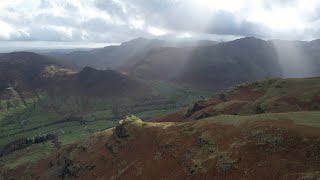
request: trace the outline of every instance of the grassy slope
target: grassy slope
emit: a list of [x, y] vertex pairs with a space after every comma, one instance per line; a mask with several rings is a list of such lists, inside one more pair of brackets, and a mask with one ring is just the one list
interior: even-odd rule
[[215, 116], [220, 114], [241, 115], [247, 115], [263, 113], [293, 112], [298, 111], [315, 111], [320, 110], [320, 78], [304, 78], [302, 79], [269, 79], [251, 83], [247, 83], [235, 86], [208, 99], [198, 102], [192, 107], [188, 109], [187, 114], [184, 112], [179, 112], [182, 114], [189, 120], [196, 119], [201, 119], [210, 116]]
[[[238, 126], [250, 122], [268, 120], [288, 120], [300, 125], [319, 127], [320, 112], [316, 111], [317, 107], [317, 101], [313, 102], [314, 98], [319, 95], [319, 78], [309, 78], [305, 79], [290, 79], [286, 80], [278, 79], [265, 80], [256, 83], [244, 84], [236, 86], [223, 93], [227, 101], [213, 106], [208, 106], [215, 110], [228, 109], [237, 102], [246, 102], [246, 104], [236, 111], [239, 115], [227, 115], [227, 112], [220, 112], [221, 115], [205, 118], [201, 123], [207, 121], [211, 123], [230, 124]], [[75, 123], [55, 125], [49, 130], [56, 129], [62, 129], [65, 133], [60, 137], [63, 144], [69, 144], [92, 133], [115, 125], [116, 121], [112, 121], [113, 115], [110, 109], [112, 102], [105, 100], [97, 100], [94, 106], [94, 111], [85, 113], [85, 117], [92, 121], [84, 131], [84, 126]], [[167, 112], [173, 111], [178, 107], [183, 107], [199, 99], [199, 95], [207, 95], [209, 93], [192, 91], [171, 84], [167, 84], [162, 82], [153, 81], [146, 83], [150, 83], [154, 89], [154, 95], [162, 97], [164, 99], [174, 99], [176, 103], [176, 107], [168, 106], [161, 106], [154, 108], [154, 103], [147, 104], [153, 100], [144, 100], [141, 104], [153, 107], [136, 113], [139, 117], [148, 118], [161, 115]], [[290, 102], [280, 101], [278, 100], [288, 97], [293, 97], [302, 102], [307, 102], [308, 106], [314, 105], [315, 111], [289, 112], [284, 111], [296, 111], [295, 106], [300, 107], [296, 104], [292, 109]], [[255, 109], [258, 104], [271, 113], [257, 114], [256, 115]], [[123, 100], [120, 104], [127, 106], [130, 105], [137, 106], [137, 102], [133, 102], [129, 100]], [[74, 99], [69, 103], [71, 108], [75, 104], [79, 104], [79, 100]], [[51, 103], [55, 106], [59, 107], [59, 99], [57, 104]], [[39, 130], [26, 135], [39, 133]], [[32, 120], [38, 124], [41, 121]], [[283, 113], [272, 113], [273, 112], [285, 112]], [[28, 159], [29, 155], [24, 157]], [[83, 108], [77, 108], [81, 110]], [[44, 118], [38, 118], [43, 120]], [[60, 109], [65, 110], [65, 108]]]
[[[250, 84], [246, 86], [254, 91], [259, 91], [264, 93], [264, 95], [255, 100], [255, 101], [244, 108], [240, 113], [252, 113], [252, 109], [253, 109], [258, 105], [265, 109], [265, 111], [272, 112], [284, 112], [292, 110], [298, 111], [304, 107], [297, 107], [299, 106], [303, 106], [304, 102], [309, 109], [319, 109], [320, 105], [316, 98], [320, 96], [320, 78], [303, 78], [301, 79], [272, 79], [268, 81], [262, 81]], [[232, 94], [236, 94], [237, 90], [236, 89], [230, 92]], [[241, 86], [236, 87], [241, 89]], [[293, 98], [293, 101], [288, 100]]]
[[[236, 116], [224, 115], [195, 121], [172, 123], [173, 122], [159, 123], [144, 122], [137, 118], [131, 117], [121, 122], [118, 130], [111, 135], [110, 130], [95, 134], [90, 138], [60, 151], [55, 155], [33, 167], [29, 165], [29, 170], [27, 174], [34, 178], [57, 178], [62, 176], [72, 178], [79, 176], [85, 179], [100, 178], [131, 179], [152, 178], [175, 179], [179, 178], [204, 179], [210, 179], [214, 177], [218, 179], [255, 179], [259, 177], [263, 179], [298, 179], [304, 177], [317, 179], [320, 175], [320, 170], [317, 163], [320, 157], [317, 150], [320, 146], [319, 122], [320, 112], [300, 112], [278, 113], [244, 116]], [[14, 162], [6, 167], [19, 169], [12, 174], [4, 174], [5, 177], [15, 176], [26, 177], [24, 173], [26, 166], [18, 166]], [[72, 163], [65, 167], [66, 159]], [[51, 162], [50, 167], [44, 165]]]
[[296, 124], [314, 127], [319, 127], [320, 129], [320, 111], [305, 111], [301, 112], [297, 112], [277, 113], [270, 113], [251, 115], [245, 115], [241, 116], [237, 115], [221, 115], [205, 118], [201, 120], [207, 121], [225, 124], [230, 124], [239, 126], [240, 125], [251, 122], [256, 121], [260, 121], [271, 120], [275, 121], [280, 120], [287, 120], [291, 121]]
[[[112, 108], [117, 104], [118, 108], [122, 108], [126, 110], [135, 108], [135, 114], [145, 120], [158, 116], [164, 115], [169, 112], [175, 111], [180, 107], [190, 105], [200, 99], [199, 95], [206, 95], [211, 94], [196, 91], [186, 90], [186, 88], [173, 85], [162, 82], [152, 82], [153, 94], [157, 99], [164, 100], [174, 100], [174, 104], [157, 104], [157, 101], [153, 102], [153, 97], [148, 98], [145, 100], [133, 100], [125, 98], [92, 98], [86, 99], [86, 98], [67, 96], [69, 97], [59, 96], [50, 98], [44, 94], [37, 99], [33, 97], [26, 99], [27, 104], [23, 104], [21, 98], [17, 97], [4, 101], [1, 100], [0, 119], [1, 126], [0, 127], [0, 148], [8, 143], [16, 140], [34, 136], [42, 133], [55, 132], [59, 135], [59, 141], [64, 145], [72, 143], [76, 141], [87, 137], [93, 133], [115, 126], [119, 118], [113, 113]], [[47, 143], [35, 145], [37, 147], [34, 151], [32, 145], [28, 151], [22, 150], [17, 153], [8, 160], [8, 158], [0, 159], [0, 164], [14, 164], [12, 167], [19, 165], [20, 163], [31, 162], [48, 155], [47, 149], [54, 150], [52, 141]], [[56, 124], [51, 124], [62, 119], [69, 114], [78, 114], [82, 116], [88, 121], [88, 125], [82, 125], [78, 122], [68, 122]], [[7, 101], [11, 102], [13, 108], [7, 108]], [[34, 108], [34, 101], [38, 102]], [[142, 107], [136, 105], [141, 103]], [[23, 125], [20, 122], [25, 121]], [[144, 106], [145, 102], [148, 104]], [[42, 146], [48, 148], [42, 148]]]

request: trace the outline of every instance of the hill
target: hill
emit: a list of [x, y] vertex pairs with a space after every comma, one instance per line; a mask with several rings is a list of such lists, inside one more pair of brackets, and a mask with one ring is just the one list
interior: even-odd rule
[[0, 79], [2, 82], [3, 86], [8, 85], [9, 80], [11, 85], [15, 86], [19, 86], [19, 88], [27, 91], [31, 90], [35, 90], [41, 86], [39, 82], [40, 81], [39, 76], [45, 67], [51, 65], [55, 65], [61, 67], [63, 66], [52, 59], [45, 56], [34, 53], [28, 52], [14, 52], [10, 53], [0, 54]]
[[140, 37], [129, 41], [125, 42], [118, 46], [108, 46], [103, 48], [99, 48], [86, 51], [75, 51], [63, 54], [51, 52], [50, 55], [59, 59], [64, 59], [64, 60], [78, 65], [83, 67], [88, 66], [93, 67], [99, 69], [105, 69], [124, 70], [124, 67], [130, 67], [136, 63], [142, 60], [149, 54], [151, 50], [166, 47], [170, 47], [174, 48], [179, 47], [183, 47], [206, 46], [218, 43], [214, 41], [202, 40], [197, 41], [193, 40], [184, 41], [186, 40], [174, 42], [167, 41], [155, 39], [149, 39]]
[[151, 54], [133, 68], [132, 73], [136, 76], [143, 78], [152, 78], [156, 79], [169, 80], [183, 84], [188, 84], [193, 87], [215, 89], [221, 89], [243, 82], [253, 81], [269, 77], [282, 77], [282, 71], [273, 48], [268, 42], [259, 39], [251, 38], [244, 38], [237, 40], [219, 44], [212, 46], [195, 47], [191, 48], [174, 49], [170, 48], [157, 51]]
[[[23, 163], [24, 157], [20, 157], [20, 161], [3, 164], [3, 178], [38, 178], [69, 179], [84, 178], [139, 179], [144, 178], [185, 179], [234, 179], [254, 179], [258, 177], [262, 179], [316, 179], [320, 177], [319, 170], [320, 127], [319, 120], [320, 115], [319, 86], [320, 78], [309, 78], [307, 79], [273, 79], [239, 85], [206, 100], [199, 102], [183, 112], [187, 113], [181, 116], [177, 115], [176, 119], [166, 120], [172, 116], [163, 117], [161, 121], [175, 121], [173, 122], [145, 122], [134, 116], [128, 116], [115, 127], [95, 134], [88, 139], [65, 147], [52, 155], [30, 164]], [[256, 108], [258, 104], [261, 108]]]
[[[97, 70], [92, 68], [86, 67], [80, 71], [71, 68], [65, 64], [60, 63], [60, 61], [41, 55], [29, 52], [13, 52], [15, 53], [0, 54], [0, 80], [2, 83], [2, 90], [6, 90], [10, 87], [22, 93], [21, 95], [29, 93], [34, 93], [37, 91], [44, 91], [52, 93], [67, 93], [75, 94], [79, 92], [81, 95], [88, 96], [94, 95], [95, 96], [121, 95], [128, 94], [128, 96], [137, 94], [139, 92], [144, 93], [147, 89], [143, 90], [144, 86], [126, 76], [111, 70]], [[129, 90], [131, 93], [127, 94]]]
[[[95, 132], [115, 126], [118, 120], [130, 113], [138, 114], [142, 119], [147, 119], [173, 111], [180, 107], [188, 105], [202, 98], [198, 96], [206, 93], [187, 90], [178, 86], [154, 81], [149, 83], [145, 83], [113, 70], [99, 70], [89, 67], [85, 67], [81, 70], [71, 65], [63, 63], [60, 59], [51, 58], [46, 56], [28, 52], [15, 52], [13, 53], [1, 54], [0, 61], [0, 156], [2, 156], [20, 149], [24, 149], [30, 145], [29, 140], [34, 144], [36, 138], [53, 137], [51, 134], [56, 134], [61, 145], [69, 144], [75, 141], [83, 138]], [[49, 149], [54, 150], [53, 145]], [[27, 138], [28, 144], [25, 143]]]
[[294, 112], [301, 111], [316, 111], [320, 109], [320, 78], [298, 78], [296, 79], [268, 79], [259, 81], [252, 83], [246, 83], [231, 87], [224, 92], [218, 93], [214, 96], [205, 100], [202, 100], [196, 103], [190, 108], [155, 119], [155, 121], [161, 121], [192, 120], [201, 119], [207, 117], [216, 116], [221, 114], [238, 115], [247, 115], [269, 113]]
[[76, 51], [64, 54], [57, 55], [56, 57], [64, 59], [67, 61], [74, 63], [80, 66], [88, 66], [100, 69], [116, 69], [125, 64], [130, 63], [134, 63], [146, 54], [150, 49], [163, 46], [167, 43], [165, 41], [157, 40], [156, 39], [152, 40], [147, 39], [143, 38], [138, 38], [130, 41], [125, 42], [118, 46], [108, 46], [103, 48], [99, 48], [87, 51]]
[[152, 51], [143, 60], [131, 67], [129, 73], [140, 78], [146, 78], [166, 80], [172, 81], [181, 84], [185, 84], [192, 87], [219, 90], [239, 83], [256, 81], [264, 78], [279, 77], [306, 77], [319, 76], [319, 46], [313, 42], [271, 41], [266, 41], [256, 38], [249, 37], [227, 42], [209, 46], [182, 48], [164, 48]]
[[[0, 156], [3, 147], [15, 141], [36, 136], [36, 135], [59, 131], [63, 131], [61, 127], [74, 124], [73, 130], [82, 130], [84, 126], [89, 124], [93, 131], [99, 130], [110, 127], [116, 123], [116, 117], [113, 117], [112, 108], [115, 112], [118, 108], [111, 107], [117, 102], [113, 99], [118, 98], [118, 105], [122, 100], [127, 102], [131, 100], [142, 98], [151, 94], [151, 89], [145, 85], [122, 74], [111, 70], [98, 70], [87, 67], [79, 71], [70, 68], [66, 65], [62, 64], [55, 60], [42, 55], [28, 52], [13, 52], [15, 53], [1, 54], [0, 59], [0, 120], [1, 124], [0, 141]], [[72, 133], [67, 133], [63, 132], [62, 134], [67, 137], [72, 136]], [[89, 131], [84, 131], [84, 134], [90, 134], [90, 128]], [[99, 123], [103, 125], [96, 127], [94, 125]]]
[[102, 69], [111, 68], [140, 79], [167, 81], [194, 89], [202, 89], [219, 90], [239, 83], [256, 81], [264, 78], [279, 77], [308, 77], [319, 76], [319, 70], [320, 44], [315, 41], [306, 42], [302, 41], [289, 41], [273, 40], [267, 41], [251, 37], [247, 37], [232, 41], [219, 43], [213, 42], [198, 42], [192, 43], [184, 41], [176, 44], [161, 40], [140, 38], [129, 41], [124, 43], [119, 46], [112, 46], [94, 50], [73, 52], [65, 55], [64, 58], [81, 66], [89, 66]]

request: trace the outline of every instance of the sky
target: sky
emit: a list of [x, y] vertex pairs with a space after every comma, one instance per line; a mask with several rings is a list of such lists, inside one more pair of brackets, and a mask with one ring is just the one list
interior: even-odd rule
[[207, 39], [223, 41], [249, 36], [265, 39], [310, 40], [320, 38], [320, 0], [314, 0], [191, 0], [0, 0], [0, 47], [6, 45], [9, 40], [15, 46], [14, 42], [27, 44], [38, 43], [45, 43], [62, 46], [73, 44], [89, 46], [111, 44], [117, 44], [134, 38], [141, 37], [165, 39]]

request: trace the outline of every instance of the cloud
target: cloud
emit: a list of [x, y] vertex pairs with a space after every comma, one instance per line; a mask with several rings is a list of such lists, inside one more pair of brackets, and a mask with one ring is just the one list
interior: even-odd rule
[[149, 37], [180, 37], [184, 34], [199, 38], [217, 37], [221, 38], [225, 37], [254, 36], [262, 38], [313, 39], [320, 37], [318, 27], [320, 20], [320, 2], [316, 0], [305, 1], [301, 0], [264, 0], [260, 1], [240, 0], [235, 1], [231, 0], [137, 0], [68, 0], [36, 0], [32, 1], [14, 0], [2, 0], [0, 7], [0, 40], [39, 41], [63, 41], [86, 42], [100, 42], [117, 43], [140, 36]]
[[97, 0], [94, 1], [94, 6], [103, 11], [105, 11], [114, 19], [115, 19], [119, 21], [126, 21], [128, 18], [126, 11], [123, 6], [119, 2], [111, 0], [107, 1]]
[[206, 32], [212, 34], [218, 34], [222, 35], [225, 34], [232, 35], [245, 36], [266, 37], [268, 36], [267, 32], [269, 31], [268, 27], [265, 26], [258, 23], [255, 23], [244, 20], [237, 20], [237, 18], [232, 14], [227, 12], [221, 11], [219, 11], [211, 18], [207, 26]]
[[13, 28], [7, 23], [3, 21], [0, 20], [0, 38], [3, 39], [8, 39], [10, 38], [10, 34], [13, 32]]

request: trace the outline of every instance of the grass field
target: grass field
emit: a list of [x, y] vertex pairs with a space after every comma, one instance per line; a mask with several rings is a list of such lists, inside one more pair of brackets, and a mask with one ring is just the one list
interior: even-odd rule
[[45, 142], [45, 143], [34, 145], [25, 149], [21, 151], [14, 152], [13, 154], [7, 155], [9, 156], [2, 159], [1, 159], [0, 163], [5, 163], [5, 166], [11, 169], [18, 167], [20, 165], [27, 163], [31, 163], [46, 157], [52, 153], [54, 149], [53, 147], [53, 143], [51, 142]]
[[[4, 144], [13, 140], [21, 138], [30, 137], [37, 134], [45, 132], [56, 132], [60, 135], [58, 139], [61, 143], [61, 145], [65, 145], [70, 144], [87, 137], [93, 133], [115, 126], [117, 123], [117, 121], [105, 120], [96, 120], [98, 121], [89, 122], [87, 126], [78, 124], [80, 123], [73, 122], [56, 125], [50, 126], [36, 130], [26, 132], [10, 137], [2, 138], [0, 142]], [[30, 163], [43, 158], [47, 156], [55, 150], [52, 141], [48, 141], [43, 143], [33, 145], [25, 149], [19, 150], [1, 158], [0, 159], [0, 164], [4, 165], [10, 168], [16, 167], [25, 163]]]

